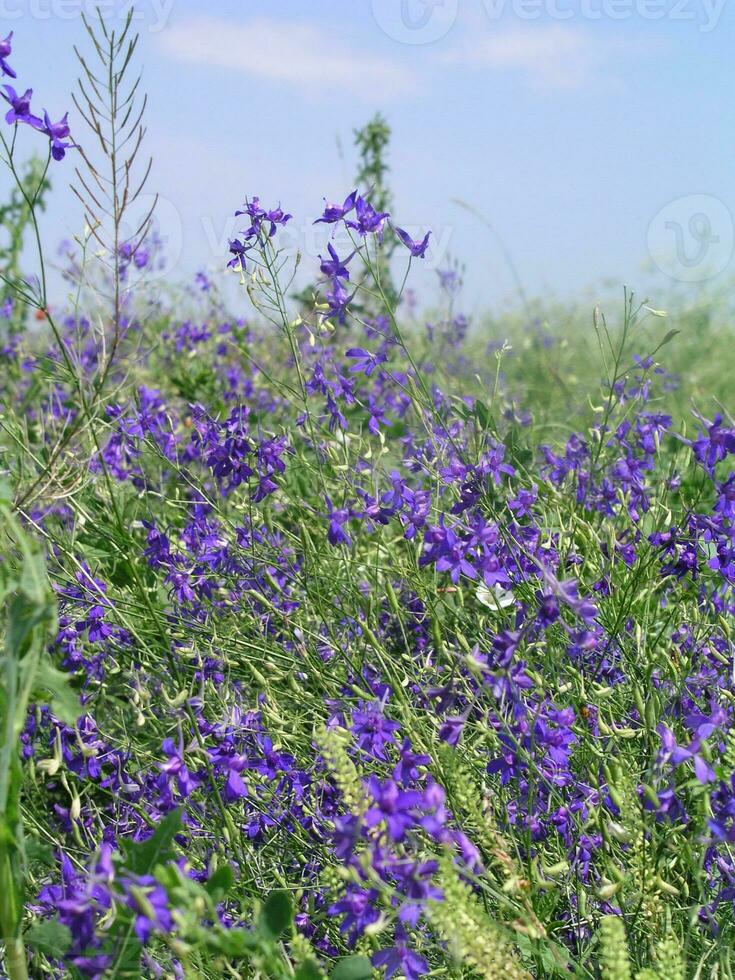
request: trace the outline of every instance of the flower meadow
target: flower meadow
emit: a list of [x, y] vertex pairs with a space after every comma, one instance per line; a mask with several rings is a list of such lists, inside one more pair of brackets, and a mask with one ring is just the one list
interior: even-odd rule
[[[120, 33], [92, 23], [76, 103], [92, 132], [76, 133], [7, 84], [2, 153], [17, 186], [2, 221], [16, 232], [3, 252], [0, 334], [0, 587], [3, 675], [0, 709], [0, 961], [7, 977], [134, 978], [582, 978], [668, 980], [733, 976], [735, 873], [735, 685], [732, 637], [735, 572], [735, 423], [727, 411], [729, 339], [702, 304], [671, 329], [663, 313], [625, 291], [619, 311], [576, 318], [535, 309], [474, 323], [461, 314], [461, 269], [447, 269], [423, 305], [410, 292], [412, 267], [424, 261], [432, 238], [405, 232], [386, 183], [386, 126], [377, 118], [356, 136], [360, 172], [342, 200], [314, 204], [326, 244], [307, 288], [295, 292], [295, 258], [278, 244], [291, 217], [280, 203], [232, 191], [241, 229], [220, 269], [184, 283], [148, 283], [162, 256], [149, 215], [133, 233], [125, 231], [124, 212], [145, 182], [138, 86], [128, 75], [136, 46], [129, 21]], [[42, 206], [54, 180], [73, 180], [86, 222], [84, 235], [62, 253], [70, 301], [56, 308], [47, 298]], [[13, 81], [13, 43], [0, 40], [0, 70]], [[235, 303], [225, 294], [226, 276], [243, 286]], [[21, 141], [41, 159], [19, 164]], [[39, 267], [21, 274], [29, 253]]]

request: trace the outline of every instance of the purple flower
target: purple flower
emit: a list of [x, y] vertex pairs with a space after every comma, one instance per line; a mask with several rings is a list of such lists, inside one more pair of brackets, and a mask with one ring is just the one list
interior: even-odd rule
[[430, 756], [423, 754], [416, 754], [411, 749], [411, 744], [408, 738], [405, 738], [401, 747], [399, 761], [393, 771], [393, 778], [404, 785], [408, 785], [419, 778], [418, 766], [428, 766], [431, 761]]
[[385, 751], [386, 745], [395, 744], [394, 732], [400, 730], [400, 724], [386, 718], [380, 705], [376, 703], [368, 705], [359, 710], [353, 711], [351, 731], [354, 736], [360, 749], [379, 761], [388, 761]]
[[70, 134], [70, 129], [68, 123], [68, 113], [66, 113], [62, 119], [55, 123], [52, 123], [48, 113], [44, 111], [44, 119], [41, 131], [47, 135], [51, 142], [51, 151], [53, 158], [57, 161], [63, 160], [66, 154], [66, 150], [75, 146], [73, 142], [67, 140]]
[[378, 365], [387, 361], [387, 354], [380, 352], [374, 354], [362, 348], [352, 348], [345, 351], [345, 356], [354, 359], [354, 362], [348, 369], [350, 373], [363, 373], [368, 377], [374, 372]]
[[509, 508], [516, 513], [516, 517], [520, 518], [528, 516], [532, 516], [532, 508], [537, 498], [537, 489], [534, 485], [531, 489], [520, 489], [515, 499], [510, 500], [508, 504]]
[[368, 234], [376, 234], [381, 239], [385, 223], [389, 216], [387, 212], [382, 213], [376, 211], [370, 203], [366, 201], [362, 196], [357, 199], [355, 210], [356, 214], [356, 221], [350, 220], [346, 222], [347, 227], [357, 231], [363, 238]]
[[350, 510], [345, 508], [335, 510], [329, 498], [325, 498], [328, 510], [329, 526], [327, 537], [329, 541], [332, 545], [344, 544], [349, 548], [352, 542], [348, 534], [343, 528], [344, 524], [350, 519]]
[[717, 414], [712, 422], [702, 417], [697, 416], [706, 428], [706, 434], [699, 432], [697, 439], [689, 443], [696, 458], [709, 474], [713, 476], [715, 466], [729, 455], [735, 453], [735, 428], [725, 426], [721, 415]]
[[394, 225], [394, 230], [397, 236], [409, 251], [412, 257], [420, 258], [424, 258], [428, 245], [431, 232], [428, 232], [422, 240], [418, 241], [412, 239], [406, 231]]
[[182, 797], [186, 798], [191, 794], [198, 784], [198, 780], [192, 777], [185, 764], [183, 756], [183, 745], [181, 741], [177, 749], [172, 739], [168, 738], [163, 741], [162, 748], [167, 757], [167, 762], [157, 764], [162, 773], [158, 780], [158, 784], [160, 788], [167, 786], [172, 778], [176, 778], [178, 787]]
[[457, 746], [466, 722], [466, 717], [447, 717], [441, 724], [438, 732], [438, 736], [441, 741], [445, 742], [451, 746]]
[[353, 853], [357, 842], [360, 836], [360, 818], [352, 814], [346, 814], [335, 819], [333, 841], [335, 856], [344, 863]]
[[346, 267], [355, 254], [354, 250], [344, 261], [340, 259], [336, 251], [330, 242], [327, 247], [330, 254], [330, 259], [325, 259], [320, 255], [321, 264], [320, 269], [323, 274], [332, 279], [342, 278], [349, 279], [349, 271]]
[[597, 618], [598, 610], [592, 601], [588, 598], [579, 596], [579, 583], [573, 579], [559, 581], [556, 576], [546, 568], [542, 568], [542, 576], [550, 587], [553, 594], [564, 603], [577, 615], [589, 624]]
[[341, 220], [354, 209], [358, 192], [356, 190], [349, 194], [342, 205], [327, 203], [322, 216], [313, 223], [335, 223]]
[[7, 62], [6, 59], [12, 52], [12, 43], [13, 33], [12, 30], [5, 39], [0, 41], [0, 77], [6, 75], [14, 79], [17, 77], [17, 74]]
[[405, 980], [417, 980], [428, 973], [429, 967], [427, 961], [404, 943], [398, 942], [395, 946], [381, 950], [372, 956], [371, 963], [376, 967], [385, 967], [385, 980], [389, 980], [397, 973], [405, 977]]
[[329, 909], [330, 915], [343, 915], [344, 918], [340, 926], [340, 931], [346, 934], [352, 943], [364, 932], [365, 928], [379, 918], [379, 912], [376, 907], [378, 892], [373, 889], [363, 889], [351, 884], [344, 897], [339, 901], [331, 905]]
[[246, 215], [251, 219], [251, 226], [243, 233], [246, 239], [260, 239], [263, 226], [267, 226], [267, 237], [271, 238], [275, 235], [278, 225], [284, 225], [292, 218], [292, 214], [286, 214], [280, 206], [274, 209], [267, 211], [260, 206], [260, 199], [256, 196], [250, 201], [246, 199], [243, 210], [235, 211], [235, 216]]
[[346, 317], [347, 307], [354, 297], [354, 293], [350, 294], [344, 287], [340, 279], [334, 279], [333, 282], [332, 290], [326, 293], [326, 299], [328, 307], [328, 311], [324, 316], [325, 319], [336, 317], [339, 323], [344, 323]]
[[676, 767], [687, 761], [692, 761], [696, 778], [703, 784], [714, 782], [716, 778], [715, 772], [700, 754], [701, 741], [711, 733], [708, 726], [703, 728], [695, 737], [687, 748], [678, 745], [672, 731], [662, 723], [655, 729], [661, 738], [662, 745], [657, 761], [660, 766], [669, 761]]
[[6, 115], [6, 120], [9, 124], [13, 124], [17, 122], [24, 122], [36, 128], [40, 128], [42, 124], [39, 118], [31, 114], [30, 109], [30, 104], [32, 96], [32, 89], [28, 89], [23, 95], [19, 95], [11, 85], [3, 85], [4, 92], [0, 93], [5, 100], [9, 103], [10, 108]]
[[128, 905], [135, 913], [134, 930], [141, 943], [146, 943], [153, 932], [170, 932], [173, 928], [173, 919], [168, 904], [168, 897], [165, 888], [149, 875], [129, 879], [124, 879], [121, 883], [126, 895]]
[[250, 247], [239, 240], [239, 239], [229, 241], [229, 252], [234, 256], [228, 263], [228, 268], [232, 268], [239, 267], [242, 271], [246, 271], [246, 256]]
[[405, 836], [407, 829], [418, 824], [417, 817], [411, 812], [422, 803], [423, 798], [420, 792], [413, 790], [401, 790], [393, 779], [382, 781], [372, 775], [368, 781], [368, 787], [375, 804], [367, 811], [364, 818], [366, 826], [373, 827], [384, 822], [387, 826], [388, 834], [393, 841], [400, 842]]
[[70, 962], [82, 975], [90, 980], [102, 980], [105, 976], [109, 975], [109, 970], [113, 961], [111, 956], [104, 954], [97, 954], [89, 956], [80, 956], [72, 957]]
[[462, 574], [473, 580], [477, 578], [477, 571], [467, 557], [468, 551], [467, 543], [458, 536], [453, 529], [447, 528], [441, 525], [428, 529], [425, 533], [425, 543], [431, 546], [421, 557], [420, 564], [424, 565], [434, 562], [438, 571], [448, 571], [452, 582], [456, 585]]
[[233, 803], [248, 796], [248, 791], [247, 786], [239, 774], [239, 770], [247, 764], [244, 759], [235, 758], [230, 761], [227, 777], [224, 788], [223, 796], [227, 803]]

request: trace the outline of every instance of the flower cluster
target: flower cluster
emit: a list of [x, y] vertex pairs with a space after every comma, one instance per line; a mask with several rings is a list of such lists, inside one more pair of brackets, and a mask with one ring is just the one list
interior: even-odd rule
[[[12, 85], [4, 84], [1, 88], [0, 94], [9, 105], [5, 118], [8, 125], [24, 124], [48, 137], [50, 146], [50, 153], [55, 161], [63, 161], [67, 150], [75, 145], [69, 140], [70, 132], [67, 113], [57, 122], [52, 122], [46, 110], [41, 118], [31, 112], [32, 89], [28, 89], [22, 94], [18, 93]], [[13, 79], [17, 79], [17, 74], [7, 61], [12, 52], [12, 31], [4, 40], [0, 40], [0, 76], [7, 76]]]
[[250, 226], [242, 232], [242, 239], [235, 239], [230, 242], [229, 250], [233, 257], [227, 266], [244, 272], [247, 267], [246, 261], [248, 253], [254, 249], [262, 248], [266, 240], [271, 239], [275, 236], [278, 226], [284, 226], [293, 216], [285, 213], [279, 206], [268, 211], [261, 207], [259, 198], [255, 197], [250, 201], [245, 200], [244, 209], [235, 212], [236, 217], [244, 215], [250, 219]]

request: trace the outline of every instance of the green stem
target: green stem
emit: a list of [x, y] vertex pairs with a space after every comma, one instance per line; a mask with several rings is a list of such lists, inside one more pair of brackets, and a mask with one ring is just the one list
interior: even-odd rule
[[18, 937], [13, 937], [15, 938], [6, 940], [6, 966], [8, 973], [9, 980], [28, 980], [27, 963], [25, 949], [22, 939]]
[[20, 917], [17, 905], [17, 895], [10, 852], [7, 844], [0, 844], [0, 922], [1, 938], [5, 945], [5, 964], [9, 980], [28, 980], [27, 962], [24, 945], [19, 933]]

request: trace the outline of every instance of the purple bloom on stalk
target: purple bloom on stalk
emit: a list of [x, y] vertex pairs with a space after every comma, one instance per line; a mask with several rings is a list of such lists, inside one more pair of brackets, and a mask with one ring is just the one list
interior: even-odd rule
[[345, 351], [345, 356], [354, 359], [354, 362], [348, 369], [350, 373], [364, 373], [368, 378], [374, 372], [378, 365], [387, 361], [387, 354], [380, 352], [374, 354], [362, 348], [352, 348]]
[[371, 704], [353, 712], [351, 731], [355, 738], [360, 749], [380, 761], [387, 761], [385, 746], [396, 743], [393, 733], [400, 729], [400, 724], [385, 717], [380, 704]]
[[437, 570], [441, 572], [448, 571], [452, 582], [456, 585], [462, 574], [473, 580], [477, 578], [477, 572], [475, 568], [467, 558], [467, 546], [452, 529], [441, 526], [428, 530], [425, 535], [425, 541], [433, 546], [420, 559], [420, 564], [426, 564], [431, 561], [435, 560]]
[[503, 567], [499, 558], [495, 555], [490, 555], [483, 558], [481, 564], [481, 570], [485, 584], [489, 589], [493, 589], [497, 586], [504, 586], [508, 585], [510, 581], [507, 573]]
[[327, 538], [332, 545], [344, 544], [350, 548], [352, 542], [347, 532], [343, 529], [343, 525], [350, 519], [350, 510], [345, 508], [335, 510], [329, 498], [325, 498], [328, 510], [329, 526], [327, 534]]
[[539, 601], [539, 608], [536, 617], [537, 622], [544, 628], [548, 627], [558, 620], [560, 613], [558, 602], [555, 596], [547, 594], [545, 595], [537, 591], [536, 596]]
[[226, 802], [233, 803], [248, 796], [248, 791], [247, 786], [240, 776], [240, 771], [245, 768], [246, 762], [245, 757], [235, 757], [228, 762], [228, 773], [224, 788], [223, 795]]
[[96, 954], [98, 955], [72, 957], [70, 962], [82, 975], [90, 980], [102, 980], [105, 976], [109, 975], [109, 970], [112, 965], [112, 957], [104, 954]]
[[735, 841], [735, 775], [731, 775], [726, 782], [721, 782], [712, 795], [712, 816], [708, 822], [709, 828], [717, 838], [731, 843]]
[[476, 872], [482, 869], [482, 862], [479, 850], [462, 831], [457, 830], [450, 833], [450, 838], [457, 848], [460, 856], [467, 868], [474, 872]]
[[11, 31], [7, 37], [0, 41], [0, 77], [6, 75], [15, 79], [17, 75], [13, 68], [7, 63], [6, 59], [12, 52], [12, 44], [13, 32]]
[[[424, 861], [414, 861], [407, 858], [390, 860], [390, 872], [398, 884], [399, 890], [409, 901], [399, 909], [398, 918], [401, 922], [417, 926], [422, 910], [420, 904], [432, 899], [439, 901], [443, 900], [443, 893], [434, 885], [432, 880], [438, 869], [438, 862], [434, 860]], [[402, 926], [398, 925], [396, 931], [396, 939], [404, 939]]]
[[735, 521], [735, 473], [731, 472], [727, 480], [722, 483], [716, 483], [717, 499], [713, 510], [718, 513], [723, 517], [731, 521]]
[[9, 124], [13, 124], [17, 122], [24, 122], [36, 128], [40, 128], [42, 124], [39, 118], [31, 114], [30, 110], [30, 106], [32, 95], [32, 89], [28, 89], [24, 94], [19, 95], [11, 85], [3, 85], [4, 92], [0, 93], [5, 100], [9, 103], [10, 108], [6, 115], [6, 120]]
[[466, 717], [448, 717], [442, 723], [439, 729], [438, 736], [440, 740], [451, 746], [457, 746], [466, 722]]
[[431, 232], [429, 231], [421, 241], [413, 240], [406, 231], [394, 225], [394, 230], [397, 236], [404, 245], [409, 251], [412, 257], [420, 258], [424, 258], [428, 245]]
[[597, 617], [599, 611], [589, 598], [579, 596], [579, 583], [574, 579], [560, 581], [547, 568], [542, 568], [542, 576], [549, 585], [554, 595], [563, 602], [577, 615], [587, 623], [594, 621]]
[[400, 790], [397, 784], [391, 779], [381, 782], [376, 776], [371, 776], [367, 783], [375, 804], [365, 813], [365, 823], [369, 828], [385, 822], [390, 838], [395, 842], [400, 842], [409, 828], [417, 824], [417, 820], [411, 811], [422, 803], [423, 798], [421, 792]]
[[379, 913], [375, 905], [378, 898], [378, 892], [373, 889], [364, 889], [351, 885], [342, 899], [330, 906], [329, 911], [330, 915], [342, 914], [344, 918], [340, 926], [340, 932], [347, 934], [352, 944], [363, 933], [366, 927], [378, 919]]
[[700, 783], [705, 784], [716, 781], [716, 774], [699, 753], [702, 739], [711, 733], [708, 726], [704, 728], [703, 732], [695, 737], [687, 748], [678, 745], [673, 733], [665, 724], [660, 724], [656, 730], [660, 737], [662, 744], [658, 759], [659, 766], [669, 760], [675, 768], [683, 763], [691, 760], [693, 763], [695, 775]]
[[370, 203], [360, 196], [356, 203], [356, 221], [351, 220], [346, 222], [347, 227], [357, 231], [363, 238], [368, 234], [376, 234], [381, 240], [385, 222], [390, 215], [386, 212], [377, 212]]
[[696, 440], [689, 442], [696, 458], [709, 474], [713, 476], [715, 466], [729, 455], [735, 453], [735, 428], [724, 426], [722, 416], [717, 414], [712, 422], [701, 416], [697, 416], [706, 428], [706, 433], [699, 432]]
[[341, 278], [345, 279], [349, 279], [349, 271], [346, 267], [355, 254], [354, 250], [345, 260], [340, 259], [336, 251], [330, 241], [327, 247], [330, 254], [330, 259], [325, 259], [320, 255], [319, 257], [321, 261], [320, 270], [326, 276], [333, 279]]
[[444, 826], [450, 814], [445, 805], [446, 795], [442, 785], [430, 780], [421, 800], [421, 808], [427, 811], [420, 817], [419, 822], [422, 828], [433, 837], [438, 840], [444, 837]]
[[51, 142], [51, 152], [53, 157], [56, 161], [60, 161], [64, 159], [67, 149], [74, 147], [75, 144], [67, 140], [70, 134], [70, 129], [68, 123], [68, 113], [66, 113], [62, 119], [55, 123], [52, 122], [47, 112], [44, 112], [44, 119], [41, 131], [47, 135]]
[[381, 950], [372, 956], [371, 962], [374, 967], [385, 967], [385, 980], [389, 980], [397, 973], [403, 976], [408, 980], [417, 980], [428, 972], [429, 967], [427, 961], [403, 942], [398, 942], [395, 946]]
[[168, 897], [165, 888], [157, 882], [153, 876], [147, 875], [121, 882], [127, 898], [127, 904], [135, 913], [134, 930], [140, 942], [146, 943], [153, 932], [170, 932], [173, 927], [173, 919], [168, 904]]
[[348, 305], [354, 297], [354, 293], [350, 294], [344, 287], [342, 283], [339, 279], [333, 279], [332, 291], [326, 293], [326, 299], [328, 307], [328, 312], [323, 316], [326, 319], [336, 316], [339, 322], [344, 324]]
[[340, 861], [345, 862], [353, 853], [360, 834], [360, 818], [352, 814], [336, 817], [334, 824], [334, 854]]
[[575, 719], [574, 710], [570, 708], [559, 710], [549, 710], [546, 718], [541, 717], [537, 719], [534, 725], [534, 739], [537, 747], [541, 749], [548, 760], [556, 766], [565, 767], [568, 763], [572, 745], [576, 743], [577, 739], [571, 729]]
[[265, 213], [265, 221], [270, 224], [269, 237], [273, 237], [275, 234], [277, 225], [285, 225], [293, 217], [290, 213], [285, 213], [280, 206]]
[[175, 777], [181, 796], [185, 798], [189, 796], [198, 784], [197, 780], [191, 776], [184, 762], [183, 753], [183, 743], [176, 747], [172, 739], [168, 738], [163, 741], [162, 748], [167, 757], [167, 762], [157, 764], [162, 773], [158, 780], [159, 789], [167, 786], [171, 779]]
[[242, 271], [246, 271], [246, 256], [249, 247], [239, 240], [237, 239], [229, 241], [229, 252], [234, 256], [228, 263], [228, 268], [234, 268], [239, 266]]
[[418, 766], [428, 766], [432, 760], [428, 755], [414, 753], [411, 749], [411, 744], [409, 739], [405, 738], [400, 750], [400, 758], [392, 773], [394, 779], [406, 785], [417, 780], [419, 776]]
[[243, 210], [235, 211], [235, 216], [246, 215], [251, 219], [251, 225], [244, 234], [246, 239], [259, 238], [264, 225], [268, 225], [267, 236], [272, 238], [275, 234], [278, 225], [284, 225], [292, 218], [291, 214], [284, 213], [280, 206], [274, 209], [267, 211], [260, 206], [260, 199], [256, 196], [250, 201], [246, 199]]
[[532, 516], [532, 507], [537, 498], [537, 489], [534, 485], [531, 489], [520, 489], [515, 499], [510, 500], [508, 504], [509, 508], [515, 512], [516, 517], [521, 518], [527, 516]]
[[657, 806], [646, 793], [641, 786], [638, 793], [644, 808], [647, 812], [655, 811], [657, 821], [666, 820], [670, 822], [680, 821], [687, 822], [686, 814], [673, 788], [656, 789]]
[[358, 193], [356, 189], [345, 199], [342, 205], [331, 203], [326, 204], [323, 215], [313, 223], [328, 223], [332, 224], [341, 220], [354, 209]]

